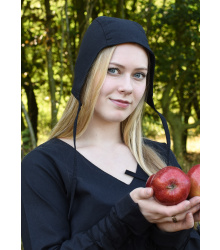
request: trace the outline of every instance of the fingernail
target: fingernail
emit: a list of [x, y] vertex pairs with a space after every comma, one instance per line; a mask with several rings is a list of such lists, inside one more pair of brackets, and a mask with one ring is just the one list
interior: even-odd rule
[[152, 191], [152, 188], [148, 188], [150, 187], [146, 188], [146, 193], [148, 196], [151, 195]]

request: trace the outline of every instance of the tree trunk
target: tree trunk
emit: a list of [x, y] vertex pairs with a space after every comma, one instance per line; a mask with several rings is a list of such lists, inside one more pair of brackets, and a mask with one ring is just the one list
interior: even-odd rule
[[84, 28], [85, 22], [84, 9], [85, 11], [86, 5], [85, 0], [80, 1], [76, 0], [74, 0], [74, 2], [73, 7], [74, 5], [77, 12], [77, 16], [76, 20], [78, 24], [78, 28], [79, 40], [81, 41]]
[[[185, 21], [187, 24], [187, 16], [182, 14], [183, 10], [185, 10], [186, 4], [184, 0], [175, 0], [175, 11], [171, 14], [172, 19], [166, 15], [163, 16], [167, 18], [166, 23], [170, 25], [171, 30], [170, 35], [175, 42], [175, 50], [171, 49], [169, 53], [172, 60], [168, 61], [168, 59], [160, 62], [168, 62], [168, 67], [164, 68], [167, 72], [169, 77], [165, 78], [165, 80], [167, 83], [164, 88], [163, 95], [161, 100], [161, 104], [163, 109], [163, 113], [171, 127], [171, 132], [173, 140], [173, 149], [176, 156], [181, 166], [184, 160], [184, 156], [187, 152], [186, 148], [187, 136], [187, 130], [190, 128], [194, 128], [199, 125], [199, 120], [193, 124], [189, 124], [189, 117], [193, 115], [191, 110], [193, 98], [194, 93], [192, 92], [193, 82], [194, 75], [190, 77], [189, 73], [191, 69], [190, 66], [195, 58], [191, 58], [186, 48], [190, 48], [192, 42], [191, 37], [186, 35], [187, 28], [183, 24]], [[163, 49], [167, 47], [166, 40], [166, 35], [164, 36], [165, 42]], [[183, 66], [187, 67], [187, 71], [183, 70]], [[170, 37], [167, 37], [168, 42]], [[165, 0], [163, 2], [165, 5]]]
[[[183, 148], [183, 156], [185, 157], [187, 153], [187, 141], [188, 133], [188, 129], [184, 129], [182, 134]], [[191, 112], [191, 107], [192, 103], [190, 101], [186, 107], [185, 111], [182, 112], [185, 114], [184, 119], [184, 124], [188, 124], [189, 122], [189, 120]]]
[[[25, 130], [26, 128], [22, 114], [21, 112], [21, 131]], [[22, 112], [22, 109], [21, 110]]]
[[21, 107], [23, 112], [25, 116], [25, 118], [27, 122], [30, 134], [32, 146], [32, 150], [33, 149], [36, 147], [36, 141], [32, 125], [29, 117], [24, 105], [22, 101], [21, 102]]
[[27, 79], [28, 85], [24, 84], [24, 83], [22, 84], [26, 94], [27, 98], [28, 112], [35, 136], [37, 142], [38, 136], [37, 137], [38, 132], [37, 128], [38, 126], [38, 108], [36, 98], [33, 89], [32, 83], [30, 78], [28, 76]]
[[132, 12], [134, 13], [136, 10], [136, 6], [137, 0], [133, 0], [132, 7]]
[[187, 123], [184, 123], [185, 114], [181, 112], [177, 113], [172, 112], [170, 108], [170, 101], [171, 103], [170, 93], [172, 89], [172, 85], [168, 84], [165, 89], [163, 93], [163, 96], [161, 100], [161, 104], [163, 109], [163, 113], [166, 119], [170, 125], [172, 131], [171, 131], [173, 142], [173, 150], [176, 157], [180, 165], [183, 165], [184, 159], [183, 154], [185, 145], [184, 142], [184, 131], [186, 131], [191, 128], [194, 128], [199, 125], [199, 121], [197, 121], [193, 124], [188, 124], [188, 120], [187, 118]]
[[66, 22], [66, 26], [67, 40], [67, 44], [68, 58], [70, 66], [70, 69], [72, 77], [72, 83], [73, 81], [74, 73], [74, 69], [73, 58], [71, 48], [70, 30], [69, 25], [68, 10], [68, 5], [67, 0], [65, 0], [65, 10]]
[[186, 148], [186, 143], [187, 137], [184, 137], [184, 134], [188, 129], [197, 127], [199, 125], [199, 121], [194, 122], [196, 123], [190, 124], [185, 124], [182, 120], [182, 115], [173, 113], [168, 109], [169, 110], [165, 115], [166, 118], [171, 127], [172, 132], [173, 146], [173, 150], [176, 157], [180, 165], [183, 166], [184, 160], [184, 152]]
[[116, 17], [120, 18], [124, 18], [124, 0], [119, 0], [116, 9], [117, 7]]
[[[183, 166], [183, 150], [184, 146], [183, 137], [183, 133], [180, 131], [183, 130], [178, 127], [180, 126], [175, 126], [175, 125], [173, 126], [172, 127], [172, 136], [174, 147], [174, 151], [176, 158], [177, 158], [180, 165], [181, 166]], [[177, 123], [181, 126], [178, 121], [176, 121], [176, 125], [177, 125]]]
[[182, 165], [183, 161], [183, 150], [184, 146], [183, 137], [183, 132], [185, 129], [185, 125], [181, 120], [181, 115], [179, 114], [175, 114], [173, 113], [168, 109], [165, 115], [166, 118], [169, 123], [171, 128], [171, 132], [173, 141], [173, 150], [175, 155], [178, 160], [179, 164]]
[[197, 98], [196, 96], [193, 100], [193, 104], [196, 114], [197, 118], [200, 119], [200, 106]]
[[52, 35], [51, 22], [52, 16], [50, 8], [50, 2], [49, 0], [45, 0], [46, 16], [46, 21], [47, 39], [47, 43], [46, 54], [47, 60], [48, 76], [50, 92], [51, 100], [51, 128], [53, 128], [57, 122], [57, 112], [56, 103], [55, 92], [56, 90], [55, 83], [53, 75], [53, 69], [52, 50]]
[[151, 27], [152, 27], [151, 23], [152, 17], [152, 12], [151, 14], [152, 10], [152, 0], [149, 0], [148, 3], [148, 10], [146, 16], [147, 14], [147, 29], [146, 33], [147, 37], [150, 37], [151, 31]]
[[97, 0], [91, 0], [93, 1], [87, 0], [86, 1], [85, 5], [86, 9], [86, 13], [87, 13], [86, 17], [84, 17], [84, 24], [83, 29], [81, 35], [81, 39], [83, 38], [85, 33], [89, 26], [89, 20], [92, 16], [93, 10], [96, 5]]
[[[31, 80], [30, 71], [31, 71], [30, 68], [31, 67], [28, 63], [26, 59], [26, 52], [25, 47], [21, 47], [21, 73], [22, 75], [21, 80], [21, 84], [22, 88], [24, 88], [26, 95], [27, 98], [28, 114], [30, 118], [31, 123], [34, 131], [36, 142], [38, 138], [37, 134], [38, 134], [37, 126], [38, 128], [38, 108], [36, 99], [33, 87], [33, 84]], [[22, 43], [24, 39], [24, 35], [23, 22], [21, 22], [21, 37]], [[24, 79], [23, 74], [26, 73], [26, 77]]]
[[61, 104], [61, 100], [63, 93], [63, 77], [64, 73], [63, 64], [63, 57], [64, 41], [64, 23], [63, 14], [63, 10], [61, 10], [61, 34], [60, 51], [60, 65], [61, 63], [60, 68], [60, 89], [58, 105], [57, 109], [57, 113], [58, 115], [60, 104]]

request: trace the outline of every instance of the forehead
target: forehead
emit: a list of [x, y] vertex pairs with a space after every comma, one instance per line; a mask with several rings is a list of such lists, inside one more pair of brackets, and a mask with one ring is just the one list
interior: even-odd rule
[[127, 43], [123, 44], [117, 45], [110, 61], [110, 62], [114, 62], [115, 60], [130, 63], [130, 62], [143, 64], [143, 66], [148, 64], [148, 56], [146, 50], [141, 46], [137, 44], [131, 43]]

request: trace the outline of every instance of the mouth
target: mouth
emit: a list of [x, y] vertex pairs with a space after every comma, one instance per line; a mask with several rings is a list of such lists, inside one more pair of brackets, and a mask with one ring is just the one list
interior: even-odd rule
[[124, 108], [128, 107], [131, 103], [132, 102], [126, 101], [128, 100], [116, 99], [111, 99], [110, 97], [110, 99], [113, 103], [119, 107]]

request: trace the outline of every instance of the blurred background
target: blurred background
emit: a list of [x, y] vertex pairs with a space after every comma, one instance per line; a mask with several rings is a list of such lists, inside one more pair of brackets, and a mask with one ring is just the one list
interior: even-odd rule
[[[21, 0], [21, 110], [21, 149], [22, 158], [36, 146], [46, 141], [52, 128], [60, 118], [71, 93], [71, 89], [74, 76], [74, 66], [81, 41], [84, 34], [92, 20], [99, 16], [109, 16], [129, 19], [140, 23], [145, 30], [151, 47], [155, 54], [156, 60], [156, 65], [154, 85], [154, 100], [157, 110], [164, 114], [168, 122], [172, 140], [172, 149], [184, 171], [188, 171], [190, 167], [200, 162], [200, 26], [200, 2], [195, 0], [84, 0]], [[161, 122], [157, 114], [146, 105], [143, 120], [143, 128], [144, 136], [157, 141], [166, 142]]]

